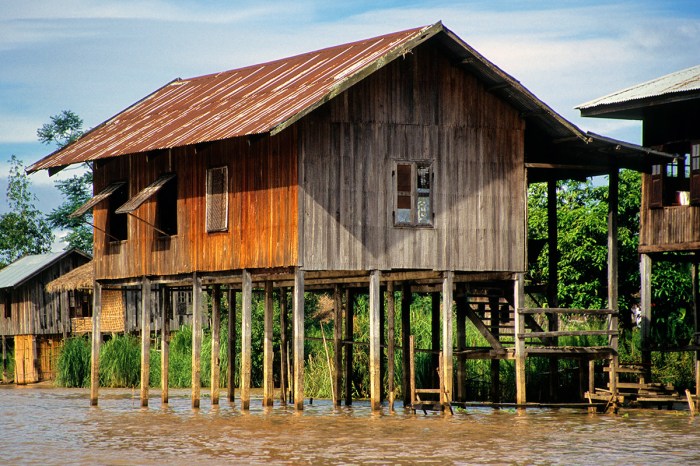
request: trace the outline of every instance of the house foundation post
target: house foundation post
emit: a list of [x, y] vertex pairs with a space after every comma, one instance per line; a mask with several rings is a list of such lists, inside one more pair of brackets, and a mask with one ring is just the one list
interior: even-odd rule
[[304, 340], [305, 336], [304, 329], [304, 271], [297, 268], [294, 273], [293, 308], [293, 340], [294, 368], [294, 399], [295, 409], [300, 411], [303, 410], [304, 396], [304, 365], [305, 361], [304, 348]]
[[649, 348], [650, 344], [651, 326], [652, 311], [651, 308], [651, 283], [652, 261], [650, 256], [646, 254], [640, 254], [640, 277], [641, 281], [640, 292], [641, 324], [641, 337], [642, 359], [645, 374], [645, 379], [647, 382], [651, 380], [651, 352]]
[[282, 405], [286, 405], [289, 395], [289, 373], [290, 369], [288, 363], [289, 359], [288, 348], [288, 289], [284, 287], [279, 289], [280, 330], [280, 400]]
[[333, 298], [334, 300], [334, 323], [333, 332], [334, 350], [333, 387], [334, 393], [333, 398], [335, 406], [340, 406], [341, 401], [342, 385], [342, 323], [342, 297], [340, 288], [337, 284], [334, 288]]
[[387, 356], [388, 398], [390, 411], [394, 411], [395, 392], [394, 382], [395, 372], [395, 305], [394, 282], [388, 282], [387, 287], [386, 316], [387, 314]]
[[410, 341], [411, 331], [410, 327], [411, 323], [411, 315], [410, 317], [412, 298], [412, 294], [410, 282], [404, 282], [402, 287], [401, 310], [401, 335], [402, 357], [402, 390], [404, 407], [410, 406], [412, 402], [411, 395], [411, 380], [410, 372], [412, 359], [411, 358], [411, 343]]
[[265, 282], [264, 309], [264, 328], [263, 351], [263, 406], [268, 407], [273, 406], [274, 389], [273, 368], [273, 360], [274, 356], [273, 349], [273, 283], [269, 280]]
[[241, 297], [242, 301], [241, 314], [241, 361], [240, 372], [241, 410], [249, 410], [250, 406], [251, 370], [251, 353], [252, 337], [251, 332], [252, 304], [252, 278], [249, 270], [242, 270], [242, 288]]
[[450, 404], [453, 398], [453, 304], [453, 294], [454, 272], [450, 271], [446, 271], [443, 276], [441, 309], [442, 315], [442, 357], [441, 366], [442, 372], [441, 376], [445, 394], [445, 399], [440, 401], [446, 405], [444, 412], [449, 414], [451, 411]]
[[98, 406], [99, 378], [99, 356], [101, 340], [100, 322], [101, 314], [102, 285], [98, 282], [94, 280], [93, 291], [93, 304], [92, 327], [91, 363], [91, 373], [90, 378], [91, 382], [90, 397], [90, 406]]
[[519, 312], [525, 307], [524, 280], [524, 273], [517, 273], [514, 287], [515, 341], [515, 367], [516, 389], [516, 404], [521, 405], [526, 405], [526, 360], [525, 339], [518, 336], [525, 333], [525, 323], [524, 315]]
[[236, 290], [229, 286], [228, 293], [228, 327], [227, 366], [227, 378], [228, 396], [229, 402], [233, 403], [235, 399], [235, 374], [236, 366], [235, 362], [236, 356], [236, 323], [237, 319], [236, 306]]
[[192, 367], [191, 396], [192, 408], [197, 409], [200, 407], [201, 384], [201, 356], [202, 334], [202, 282], [200, 276], [195, 273], [193, 275], [192, 318]]
[[215, 406], [219, 405], [220, 387], [220, 336], [221, 302], [221, 289], [220, 285], [216, 284], [212, 286], [212, 317], [211, 340], [211, 360], [210, 383], [210, 392], [211, 404]]
[[352, 388], [353, 366], [353, 359], [354, 321], [354, 310], [355, 292], [349, 289], [345, 290], [346, 311], [345, 322], [345, 339], [346, 341], [344, 345], [345, 349], [345, 405], [349, 407], [352, 403]]
[[146, 276], [142, 277], [141, 292], [141, 363], [140, 386], [140, 402], [142, 407], [148, 407], [150, 376], [150, 349], [151, 317], [151, 282]]
[[371, 407], [373, 411], [377, 411], [381, 409], [381, 382], [380, 359], [381, 354], [380, 341], [380, 301], [381, 297], [380, 286], [380, 281], [381, 271], [375, 270], [370, 273], [369, 294], [369, 328], [370, 332], [369, 339], [369, 367]]
[[161, 300], [162, 304], [161, 313], [161, 327], [162, 331], [161, 336], [161, 398], [162, 404], [169, 404], [169, 363], [170, 317], [172, 314], [173, 303], [172, 302], [172, 292], [167, 286], [161, 289]]

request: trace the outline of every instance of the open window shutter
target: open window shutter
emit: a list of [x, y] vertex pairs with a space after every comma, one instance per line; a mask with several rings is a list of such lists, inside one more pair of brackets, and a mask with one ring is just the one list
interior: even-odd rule
[[649, 208], [659, 208], [663, 207], [663, 172], [665, 171], [665, 167], [661, 165], [654, 165], [652, 168], [651, 180], [649, 192], [650, 196], [649, 203]]
[[700, 144], [693, 144], [692, 146], [690, 162], [690, 201], [692, 205], [700, 205]]

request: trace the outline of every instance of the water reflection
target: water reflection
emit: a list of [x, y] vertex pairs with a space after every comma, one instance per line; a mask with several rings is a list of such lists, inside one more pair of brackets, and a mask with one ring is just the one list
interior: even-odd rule
[[386, 407], [382, 413], [371, 414], [368, 403], [358, 402], [352, 406], [335, 408], [329, 401], [316, 400], [300, 414], [292, 406], [263, 408], [260, 397], [251, 399], [251, 412], [242, 412], [222, 397], [220, 406], [213, 408], [205, 397], [199, 410], [192, 410], [188, 390], [171, 390], [170, 405], [161, 407], [158, 391], [152, 391], [149, 408], [139, 408], [138, 391], [101, 389], [99, 407], [88, 407], [88, 390], [0, 387], [0, 428], [2, 432], [2, 461], [6, 464], [108, 463], [115, 464], [189, 464], [234, 462], [241, 464], [415, 464], [694, 464], [700, 462], [700, 418], [691, 419], [686, 412], [648, 411], [624, 411], [620, 416], [590, 415], [584, 411], [543, 409], [529, 410], [524, 415], [510, 409], [468, 408], [450, 417], [434, 413], [409, 415], [399, 406], [393, 414]]

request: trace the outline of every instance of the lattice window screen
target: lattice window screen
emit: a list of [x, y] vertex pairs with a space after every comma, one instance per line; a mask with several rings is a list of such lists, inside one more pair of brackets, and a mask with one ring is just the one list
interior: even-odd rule
[[223, 167], [207, 169], [206, 214], [206, 228], [207, 232], [225, 231], [228, 227], [228, 167]]

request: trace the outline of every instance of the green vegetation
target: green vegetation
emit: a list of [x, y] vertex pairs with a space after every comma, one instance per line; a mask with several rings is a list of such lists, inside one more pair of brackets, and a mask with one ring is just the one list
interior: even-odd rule
[[91, 354], [90, 345], [86, 338], [79, 337], [74, 337], [66, 340], [61, 348], [58, 359], [56, 383], [61, 386], [70, 387], [84, 387], [89, 386], [90, 370], [90, 360]]

